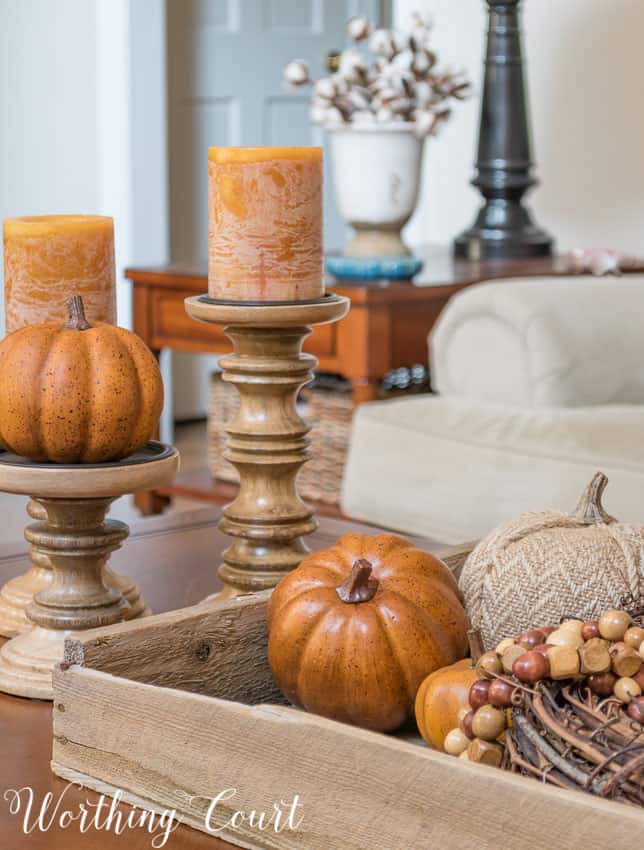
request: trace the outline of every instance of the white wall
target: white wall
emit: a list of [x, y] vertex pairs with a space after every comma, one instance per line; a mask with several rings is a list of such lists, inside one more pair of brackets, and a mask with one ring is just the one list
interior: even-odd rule
[[[532, 116], [534, 151], [541, 185], [528, 198], [539, 223], [553, 233], [561, 250], [579, 245], [616, 248], [644, 253], [644, 111], [641, 107], [644, 58], [641, 41], [644, 30], [644, 2], [634, 0], [524, 0], [524, 42]], [[420, 207], [409, 226], [409, 238], [414, 242], [447, 243], [474, 218], [480, 196], [467, 184], [474, 172], [485, 23], [484, 0], [395, 0], [395, 23], [403, 28], [414, 8], [432, 11], [436, 20], [435, 44], [445, 64], [468, 69], [477, 86], [477, 97], [456, 109], [452, 122], [445, 128], [441, 137], [428, 143]]]
[[[86, 0], [0, 0], [0, 219], [16, 215], [56, 213], [91, 213], [98, 210], [97, 149], [96, 74], [96, 5]], [[4, 323], [4, 299], [1, 297], [1, 318]]]

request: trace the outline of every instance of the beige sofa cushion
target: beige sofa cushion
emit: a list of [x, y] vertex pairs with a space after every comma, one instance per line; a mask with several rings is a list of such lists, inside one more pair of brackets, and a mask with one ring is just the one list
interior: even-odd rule
[[528, 278], [484, 283], [466, 289], [451, 299], [430, 335], [430, 363], [433, 387], [439, 395], [530, 407], [644, 403], [644, 334], [641, 326], [644, 313], [644, 275], [630, 275], [620, 278], [572, 277], [568, 278]]
[[581, 491], [599, 468], [607, 474], [610, 482], [605, 497], [606, 510], [624, 521], [644, 523], [644, 406], [610, 406], [531, 410], [491, 405], [456, 398], [422, 397], [364, 405], [356, 412], [341, 504], [346, 514], [404, 532], [426, 535], [449, 544], [485, 536], [492, 528], [526, 510], [546, 508], [573, 510]]

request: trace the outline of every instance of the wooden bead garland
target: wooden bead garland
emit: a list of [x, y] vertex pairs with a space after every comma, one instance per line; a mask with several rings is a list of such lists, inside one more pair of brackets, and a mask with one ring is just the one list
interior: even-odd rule
[[459, 728], [448, 734], [453, 754], [469, 761], [511, 769], [563, 787], [574, 787], [642, 807], [644, 796], [644, 606], [638, 606], [633, 614], [613, 608], [594, 621], [567, 620], [555, 628], [547, 627], [526, 631], [513, 638], [506, 638], [479, 659], [477, 670], [481, 678], [470, 687], [470, 710], [459, 713]]

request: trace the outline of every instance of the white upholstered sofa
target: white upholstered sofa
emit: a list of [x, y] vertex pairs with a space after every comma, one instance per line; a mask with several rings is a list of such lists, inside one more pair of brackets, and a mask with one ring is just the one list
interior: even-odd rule
[[604, 501], [608, 512], [625, 521], [644, 523], [644, 276], [631, 275], [620, 278], [531, 278], [483, 283], [462, 291], [448, 303], [430, 337], [430, 366], [435, 395], [366, 404], [356, 411], [344, 481], [342, 508], [348, 515], [401, 531], [425, 535], [449, 543], [475, 539], [521, 511], [552, 507], [572, 511], [583, 488], [598, 468], [610, 477]]

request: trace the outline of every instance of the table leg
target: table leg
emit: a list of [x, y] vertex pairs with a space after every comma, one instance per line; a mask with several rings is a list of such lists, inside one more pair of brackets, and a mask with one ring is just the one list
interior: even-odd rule
[[364, 403], [379, 399], [379, 380], [365, 379], [351, 379], [352, 389], [352, 393], [354, 406], [358, 406]]
[[143, 491], [138, 493], [134, 494], [134, 504], [143, 516], [147, 516], [160, 514], [171, 505], [172, 499], [168, 496], [162, 495], [154, 491]]

